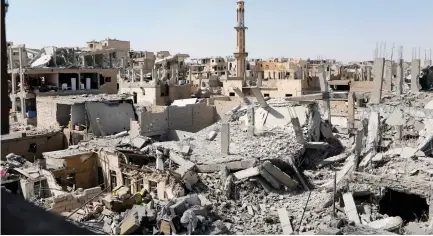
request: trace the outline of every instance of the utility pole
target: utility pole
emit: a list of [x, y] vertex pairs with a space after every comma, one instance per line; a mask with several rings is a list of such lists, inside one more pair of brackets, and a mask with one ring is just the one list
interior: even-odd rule
[[1, 0], [1, 78], [0, 76], [1, 84], [1, 134], [9, 134], [9, 109], [10, 99], [8, 95], [8, 84], [7, 63], [7, 55], [6, 28], [5, 30], [6, 22], [5, 24], [6, 13], [9, 5], [7, 0]]

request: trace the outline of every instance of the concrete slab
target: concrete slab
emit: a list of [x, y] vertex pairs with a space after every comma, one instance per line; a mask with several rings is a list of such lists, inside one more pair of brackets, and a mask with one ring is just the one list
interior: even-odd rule
[[250, 168], [236, 172], [233, 174], [235, 178], [239, 180], [260, 175], [260, 172], [258, 167], [253, 167], [251, 168]]
[[140, 149], [144, 146], [147, 140], [148, 139], [146, 139], [142, 137], [137, 137], [132, 140], [132, 145], [137, 148]]
[[346, 215], [350, 221], [352, 221], [356, 223], [356, 224], [360, 224], [361, 223], [357, 210], [352, 194], [353, 193], [346, 193], [342, 195], [345, 206], [344, 207]]
[[268, 105], [264, 98], [262, 93], [261, 92], [259, 88], [255, 87], [251, 88], [251, 90], [252, 92], [256, 98], [258, 103], [259, 103], [262, 108], [267, 108], [268, 106]]
[[289, 188], [293, 189], [297, 187], [298, 183], [295, 181], [288, 175], [282, 171], [277, 167], [270, 162], [268, 161], [267, 161], [263, 163], [263, 168], [270, 174], [278, 181]]
[[281, 187], [280, 183], [266, 170], [263, 168], [260, 169], [260, 174], [272, 187], [276, 189], [280, 189]]
[[280, 208], [277, 210], [280, 221], [281, 226], [283, 231], [283, 235], [290, 235], [294, 233], [294, 231], [292, 227], [291, 223], [287, 210], [284, 208]]
[[137, 214], [132, 214], [125, 218], [120, 225], [120, 235], [125, 235], [133, 233], [136, 230], [140, 227], [140, 222], [139, 222]]

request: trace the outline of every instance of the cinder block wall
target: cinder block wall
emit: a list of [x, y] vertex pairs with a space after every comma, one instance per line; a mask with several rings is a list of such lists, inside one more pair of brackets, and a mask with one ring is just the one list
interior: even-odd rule
[[73, 210], [74, 210], [80, 207], [85, 203], [93, 198], [97, 195], [102, 192], [101, 188], [99, 187], [94, 187], [96, 188], [85, 189], [83, 192], [79, 193], [69, 193], [64, 195], [58, 196], [53, 198], [53, 204], [52, 202], [50, 211], [59, 214], [63, 212], [67, 212]]

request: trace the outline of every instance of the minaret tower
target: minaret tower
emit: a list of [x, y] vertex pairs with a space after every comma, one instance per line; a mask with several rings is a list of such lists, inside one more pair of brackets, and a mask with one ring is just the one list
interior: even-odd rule
[[239, 79], [239, 77], [244, 78], [245, 74], [246, 66], [246, 58], [248, 54], [245, 50], [245, 31], [247, 28], [244, 23], [244, 14], [245, 10], [244, 5], [244, 1], [242, 0], [237, 0], [237, 23], [236, 27], [234, 27], [236, 30], [236, 53], [235, 51], [234, 56], [236, 59], [236, 66], [237, 64], [236, 71], [237, 69], [236, 75]]

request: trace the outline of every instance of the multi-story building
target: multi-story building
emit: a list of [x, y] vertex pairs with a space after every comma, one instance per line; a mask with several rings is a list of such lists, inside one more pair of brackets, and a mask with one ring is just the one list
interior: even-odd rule
[[82, 51], [72, 48], [66, 48], [46, 47], [40, 50], [26, 49], [25, 45], [11, 45], [9, 48], [9, 54], [8, 71], [11, 83], [10, 96], [12, 103], [12, 112], [16, 112], [18, 121], [24, 123], [36, 125], [37, 107], [37, 98], [43, 96], [56, 96], [80, 94], [91, 94], [104, 93], [113, 94], [117, 93], [117, 84], [116, 79], [118, 70], [113, 68], [112, 61], [108, 59], [106, 63], [104, 54], [112, 55], [110, 50]]

